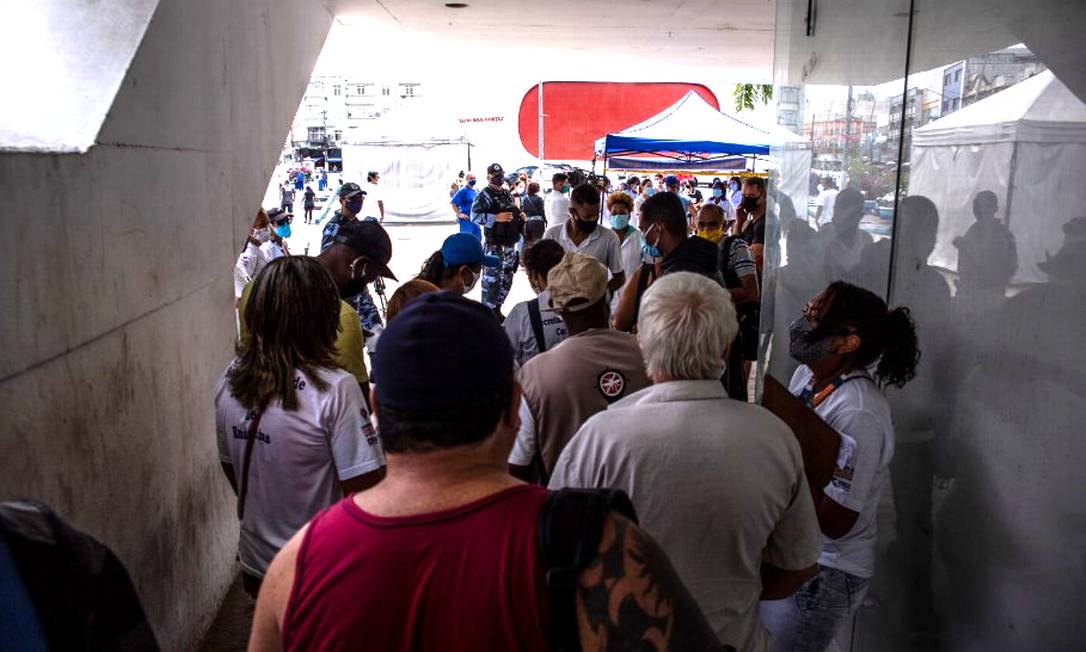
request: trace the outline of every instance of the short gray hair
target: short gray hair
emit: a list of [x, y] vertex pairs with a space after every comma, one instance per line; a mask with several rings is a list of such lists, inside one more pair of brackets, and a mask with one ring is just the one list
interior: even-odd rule
[[737, 315], [729, 293], [716, 282], [702, 275], [686, 272], [676, 272], [662, 277], [655, 281], [643, 296], [638, 321], [638, 338], [649, 376], [665, 375], [676, 380], [719, 379], [724, 369], [726, 350], [738, 333]]

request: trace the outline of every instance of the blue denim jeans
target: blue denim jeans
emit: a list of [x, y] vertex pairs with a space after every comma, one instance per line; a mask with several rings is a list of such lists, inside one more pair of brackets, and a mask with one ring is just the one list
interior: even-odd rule
[[824, 652], [839, 630], [860, 607], [871, 579], [858, 577], [833, 568], [821, 567], [819, 573], [805, 584], [794, 594], [783, 600], [761, 602], [760, 615], [763, 624], [770, 633], [768, 652]]

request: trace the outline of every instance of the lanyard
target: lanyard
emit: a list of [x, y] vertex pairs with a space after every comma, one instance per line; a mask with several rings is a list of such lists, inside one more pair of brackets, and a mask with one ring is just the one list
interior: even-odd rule
[[840, 375], [824, 388], [816, 393], [814, 390], [814, 379], [803, 389], [798, 398], [811, 408], [816, 408], [821, 404], [843, 384], [855, 379], [867, 377], [862, 373], [850, 376]]

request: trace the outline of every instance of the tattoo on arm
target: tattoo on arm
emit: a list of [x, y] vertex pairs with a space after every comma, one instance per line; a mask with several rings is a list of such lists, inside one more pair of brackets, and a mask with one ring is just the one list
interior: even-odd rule
[[577, 597], [577, 618], [583, 650], [725, 650], [672, 567], [665, 553], [651, 537], [627, 519], [612, 515], [607, 519], [596, 560], [581, 574]]

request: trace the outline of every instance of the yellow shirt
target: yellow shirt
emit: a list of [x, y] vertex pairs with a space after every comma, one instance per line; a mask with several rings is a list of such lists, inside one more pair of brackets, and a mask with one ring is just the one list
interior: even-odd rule
[[[360, 384], [369, 382], [368, 373], [363, 356], [364, 340], [357, 312], [348, 304], [341, 299], [340, 304], [338, 335], [335, 343], [336, 349], [335, 362], [342, 368], [353, 375]], [[238, 303], [238, 311], [240, 330], [240, 337], [243, 342], [248, 336], [244, 315], [248, 299], [250, 295], [252, 282], [244, 288]]]

